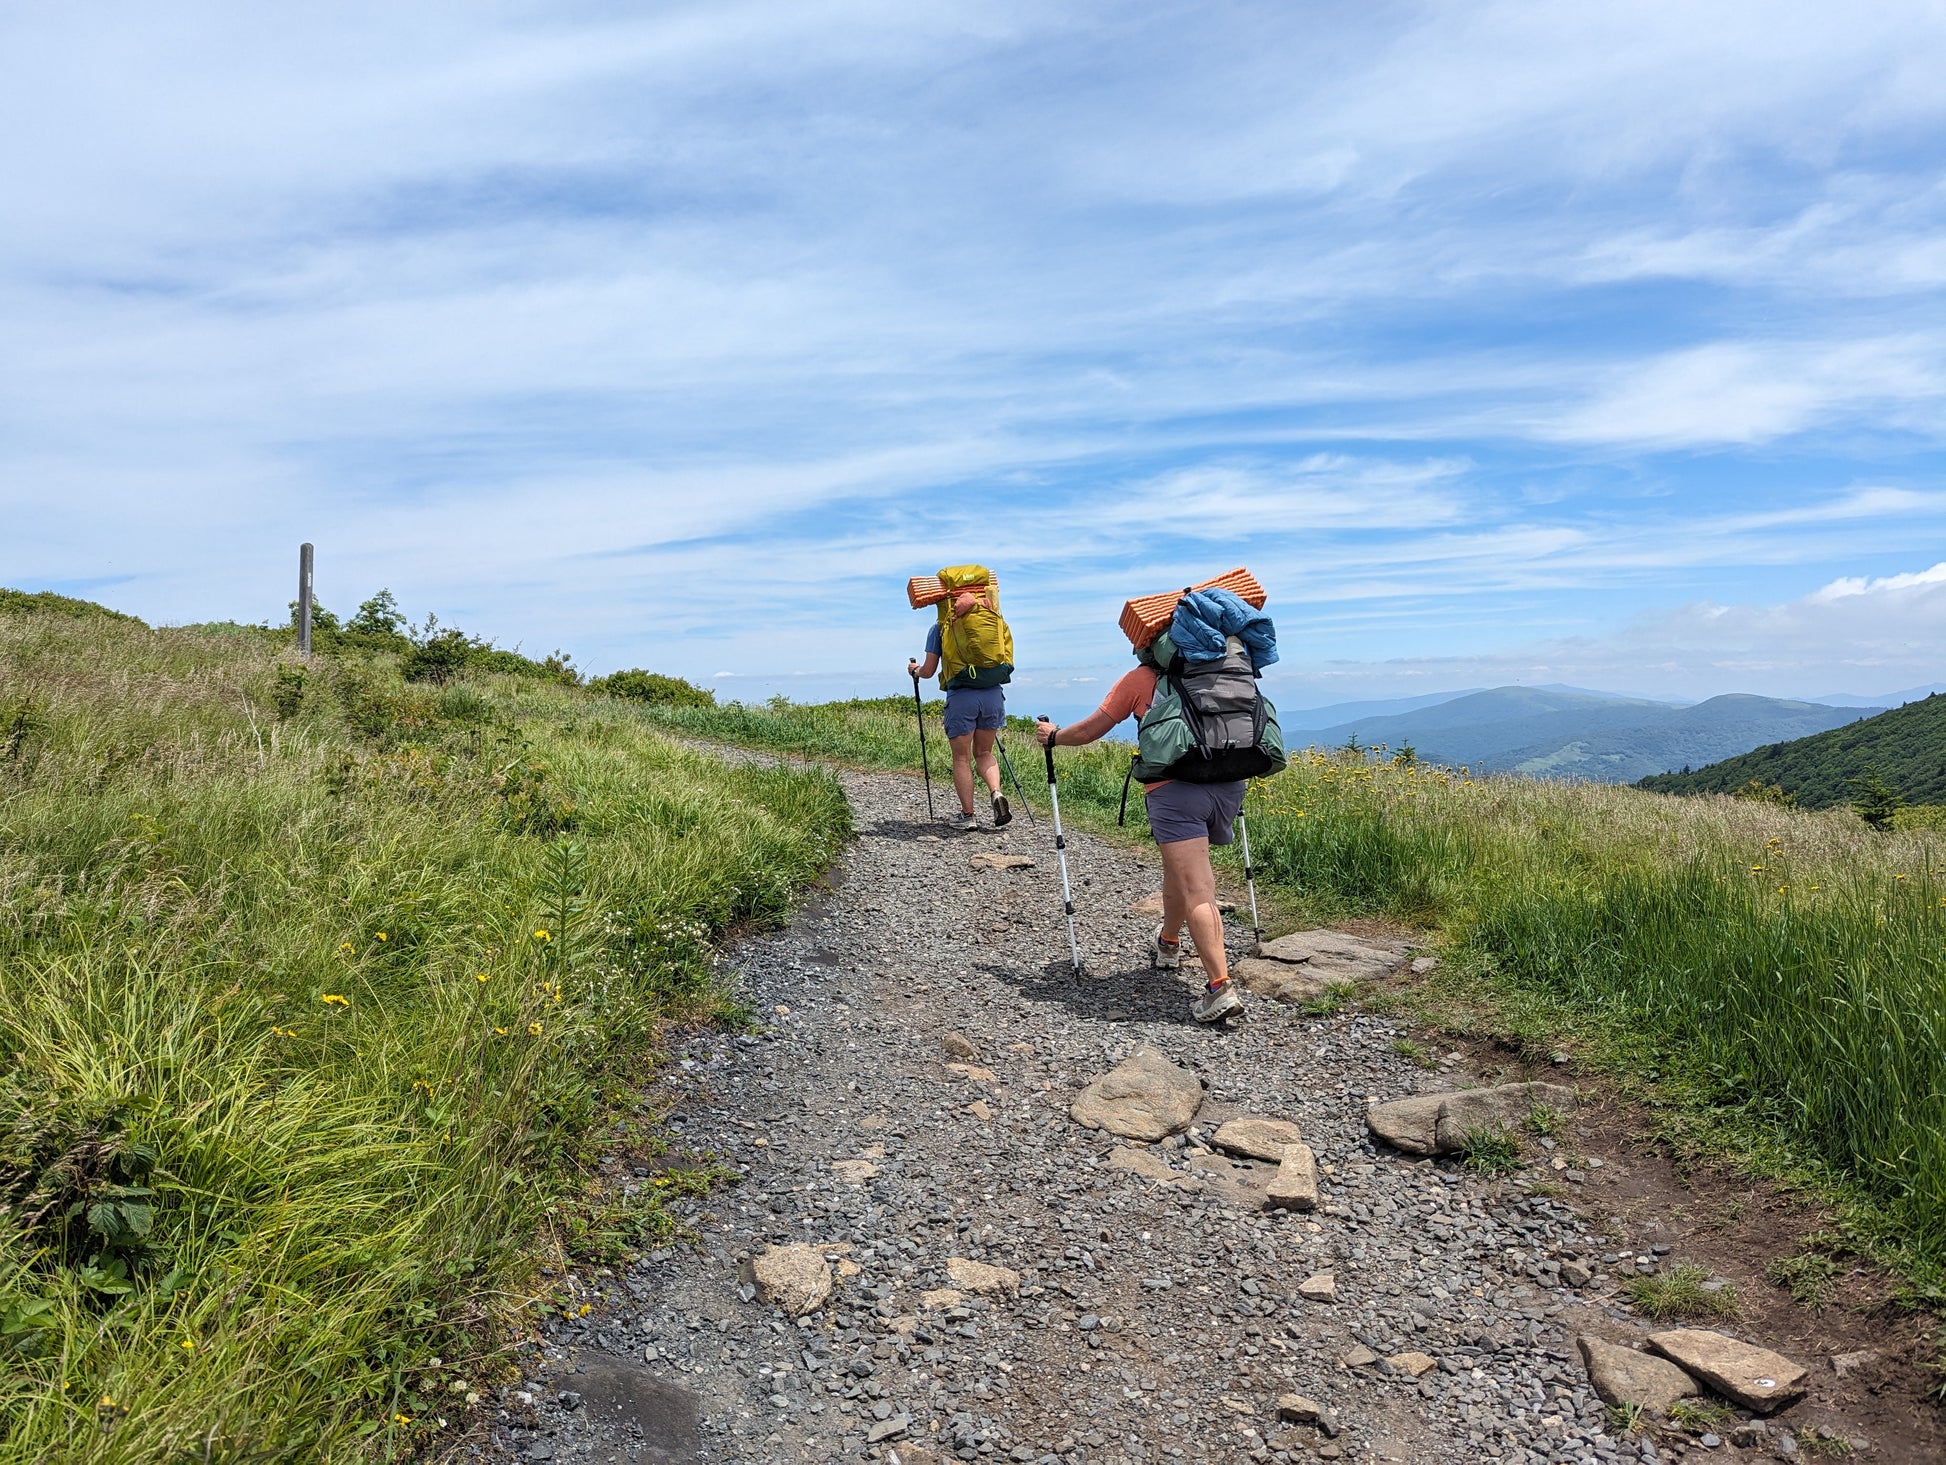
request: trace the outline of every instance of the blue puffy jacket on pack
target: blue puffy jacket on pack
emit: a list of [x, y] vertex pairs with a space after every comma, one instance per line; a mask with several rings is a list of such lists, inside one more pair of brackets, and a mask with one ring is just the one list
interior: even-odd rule
[[1170, 638], [1186, 662], [1192, 663], [1219, 660], [1224, 656], [1226, 637], [1238, 636], [1249, 654], [1254, 670], [1260, 671], [1278, 661], [1274, 624], [1269, 616], [1226, 589], [1216, 588], [1186, 593], [1177, 604], [1170, 627]]

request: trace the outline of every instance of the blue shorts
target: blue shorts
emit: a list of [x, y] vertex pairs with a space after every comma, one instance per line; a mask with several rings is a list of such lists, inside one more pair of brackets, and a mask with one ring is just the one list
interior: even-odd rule
[[945, 731], [949, 739], [964, 736], [978, 729], [999, 730], [1005, 725], [1004, 691], [1001, 687], [952, 689], [946, 692], [944, 718]]
[[1207, 837], [1213, 846], [1232, 843], [1234, 823], [1241, 811], [1246, 789], [1246, 782], [1195, 783], [1176, 780], [1148, 789], [1144, 798], [1153, 835], [1159, 845]]

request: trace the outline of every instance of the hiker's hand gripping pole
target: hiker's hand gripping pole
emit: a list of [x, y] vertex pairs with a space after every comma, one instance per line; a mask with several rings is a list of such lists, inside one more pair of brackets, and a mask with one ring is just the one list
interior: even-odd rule
[[930, 782], [929, 757], [925, 730], [923, 710], [919, 686], [919, 676], [915, 665], [910, 663], [908, 669], [912, 679], [912, 686], [922, 751], [922, 756], [929, 821], [936, 820]]
[[1082, 967], [1075, 927], [1075, 910], [1072, 898], [1064, 836], [1060, 816], [1054, 758], [1054, 743], [1060, 729], [1051, 725], [1046, 717], [1042, 716], [1039, 721], [1051, 727], [1044, 744], [1044, 751], [1057, 854], [1060, 868], [1063, 902], [1067, 921], [1073, 971], [1078, 977], [1081, 973]]

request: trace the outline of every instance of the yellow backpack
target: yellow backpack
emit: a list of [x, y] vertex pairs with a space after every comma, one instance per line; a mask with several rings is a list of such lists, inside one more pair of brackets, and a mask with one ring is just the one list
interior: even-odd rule
[[996, 687], [1009, 682], [1013, 668], [1014, 649], [1010, 629], [1000, 613], [997, 584], [986, 567], [974, 565], [943, 568], [938, 574], [939, 585], [949, 593], [937, 602], [941, 649], [940, 685], [944, 690]]

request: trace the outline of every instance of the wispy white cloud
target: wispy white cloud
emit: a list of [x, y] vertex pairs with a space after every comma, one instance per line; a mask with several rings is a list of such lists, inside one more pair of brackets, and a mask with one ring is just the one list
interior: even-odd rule
[[[575, 645], [599, 663], [669, 656], [690, 670], [876, 659], [907, 627], [874, 619], [906, 573], [963, 555], [1007, 562], [1029, 634], [1071, 664], [1129, 589], [1251, 561], [1310, 630], [1361, 656], [1617, 621], [1777, 569], [1882, 579], [1915, 536], [1940, 528], [1945, 191], [1936, 178], [1946, 23], [1934, 6], [1647, 5], [1612, 14], [1536, 3], [1341, 9], [975, 5], [966, 0], [543, 6], [512, 1], [412, 10], [348, 0], [287, 16], [195, 0], [170, 10], [19, 8], [0, 18], [0, 148], [15, 205], [0, 232], [0, 580], [49, 584], [126, 574], [121, 600], [157, 617], [276, 614], [296, 539], [318, 540], [328, 594], [345, 604], [382, 583], [502, 638]], [[771, 589], [715, 605], [697, 592], [749, 571], [761, 586], [829, 585], [829, 627], [780, 625]]]

